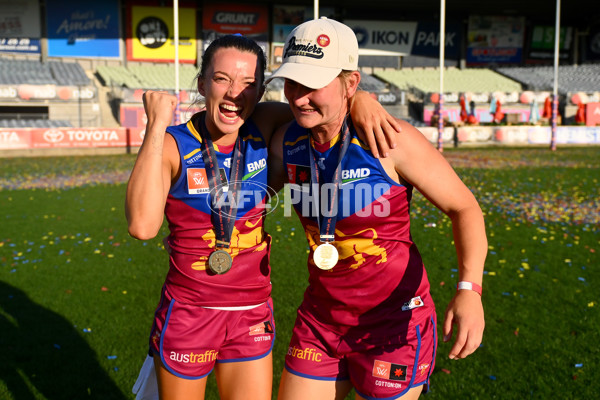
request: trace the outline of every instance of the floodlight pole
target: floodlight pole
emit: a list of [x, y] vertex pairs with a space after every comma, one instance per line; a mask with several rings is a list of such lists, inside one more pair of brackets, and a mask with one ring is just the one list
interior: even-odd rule
[[175, 123], [176, 125], [180, 123], [180, 93], [179, 70], [179, 20], [178, 16], [179, 12], [179, 7], [178, 0], [174, 0], [174, 5], [173, 3], [174, 11], [174, 35], [175, 57], [175, 94], [177, 99], [175, 113]]
[[444, 101], [443, 97], [444, 93], [444, 80], [445, 36], [445, 0], [440, 0], [440, 34], [439, 39], [440, 81], [438, 116], [438, 136], [437, 147], [440, 152], [443, 152], [443, 141], [444, 123], [442, 115], [442, 112]]
[[554, 71], [553, 94], [552, 108], [551, 125], [551, 140], [550, 149], [555, 152], [556, 148], [557, 125], [558, 113], [558, 79], [559, 57], [560, 35], [560, 8], [561, 0], [556, 0], [556, 12], [555, 33], [554, 56]]

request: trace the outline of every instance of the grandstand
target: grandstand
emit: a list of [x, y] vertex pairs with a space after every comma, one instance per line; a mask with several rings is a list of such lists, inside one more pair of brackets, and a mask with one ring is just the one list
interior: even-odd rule
[[[112, 87], [116, 86], [134, 89], [175, 90], [174, 66], [162, 64], [156, 65], [140, 65], [122, 66], [98, 66], [96, 72], [101, 81], [104, 85]], [[197, 68], [192, 65], [180, 65], [179, 71], [180, 77], [180, 87], [184, 89], [194, 89], [194, 82], [197, 72]]]
[[49, 84], [69, 86], [83, 86], [88, 85], [92, 83], [79, 63], [66, 63], [55, 61], [44, 63], [38, 61], [26, 60], [9, 60], [0, 58], [0, 85], [12, 85], [23, 84], [42, 85]]
[[[92, 81], [79, 63], [55, 61], [43, 62], [28, 59], [20, 60], [0, 58], [0, 128], [46, 128], [80, 126], [84, 125], [92, 126], [100, 124], [97, 97], [97, 91]], [[77, 104], [74, 113], [73, 103]]]
[[[478, 69], [470, 68], [464, 69], [450, 68], [444, 71], [444, 92], [471, 92], [475, 93], [494, 92], [509, 92], [522, 90], [522, 85], [514, 80], [501, 75], [489, 69]], [[374, 76], [394, 85], [402, 90], [417, 91], [424, 94], [431, 93], [438, 93], [440, 86], [439, 81], [440, 73], [438, 69], [413, 68], [408, 69], [404, 68], [400, 70], [391, 70], [375, 71]]]
[[[568, 65], [562, 65], [559, 67], [558, 82], [558, 92], [565, 95], [575, 92], [600, 92], [600, 64], [585, 64], [580, 66]], [[501, 74], [522, 84], [526, 90], [541, 91], [553, 91], [554, 69], [552, 66], [527, 66], [525, 67], [507, 67], [497, 68], [496, 71]]]
[[[146, 8], [130, 0], [109, 0], [100, 7], [90, 6], [90, 13], [80, 13], [74, 5], [59, 9], [44, 1], [26, 0], [27, 7], [0, 10], [5, 21], [19, 21], [20, 26], [37, 26], [26, 39], [0, 35], [0, 128], [22, 128], [89, 127], [124, 128], [142, 137], [146, 119], [142, 101], [143, 91], [150, 89], [175, 92], [175, 69], [172, 48], [147, 46], [136, 39], [135, 12], [172, 24], [171, 7], [155, 0], [157, 7]], [[459, 0], [446, 9], [446, 49], [442, 117], [460, 125], [461, 98], [468, 98], [481, 124], [491, 122], [490, 105], [499, 100], [506, 117], [505, 123], [527, 123], [532, 99], [543, 103], [553, 91], [554, 70], [551, 64], [554, 43], [548, 39], [555, 16], [543, 0], [528, 2], [511, 1], [498, 13], [491, 13], [487, 4]], [[392, 114], [420, 127], [430, 124], [439, 95], [439, 28], [436, 1], [378, 0], [369, 8], [360, 0], [348, 0], [322, 9], [323, 14], [361, 26], [360, 45], [364, 51], [359, 60], [361, 80], [360, 88], [373, 94]], [[564, 122], [573, 123], [578, 102], [597, 105], [600, 116], [600, 64], [600, 53], [594, 49], [592, 39], [599, 30], [595, 16], [585, 13], [585, 18], [574, 4], [564, 4], [561, 18], [566, 27], [565, 42], [571, 48], [560, 48], [561, 63], [558, 82], [560, 112]], [[201, 55], [209, 38], [240, 30], [232, 22], [211, 28], [207, 22], [222, 10], [206, 8], [202, 1], [186, 1], [188, 15], [195, 14], [195, 24], [186, 24], [180, 28], [195, 27], [179, 36], [194, 35], [180, 54], [179, 81], [181, 111], [188, 114], [202, 106], [202, 98], [197, 92], [195, 79]], [[252, 16], [261, 20], [255, 38], [267, 53], [267, 75], [281, 62], [282, 40], [274, 40], [275, 32], [285, 32], [289, 27], [282, 16], [298, 14], [303, 7], [267, 1]], [[267, 86], [263, 100], [285, 101], [282, 80], [273, 80]], [[65, 39], [49, 28], [54, 25], [61, 26], [66, 21], [73, 30]], [[227, 11], [244, 14], [245, 8], [227, 4]], [[96, 25], [100, 21], [120, 21], [120, 26]], [[307, 8], [298, 18], [313, 18]]]
[[72, 127], [71, 122], [66, 120], [56, 120], [34, 119], [0, 119], [0, 128], [53, 128], [68, 127]]

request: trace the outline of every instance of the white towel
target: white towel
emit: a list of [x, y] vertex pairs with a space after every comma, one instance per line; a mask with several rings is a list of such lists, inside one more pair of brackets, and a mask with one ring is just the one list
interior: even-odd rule
[[154, 364], [154, 358], [148, 355], [142, 366], [138, 377], [131, 391], [136, 395], [136, 400], [159, 400], [159, 396], [157, 380]]

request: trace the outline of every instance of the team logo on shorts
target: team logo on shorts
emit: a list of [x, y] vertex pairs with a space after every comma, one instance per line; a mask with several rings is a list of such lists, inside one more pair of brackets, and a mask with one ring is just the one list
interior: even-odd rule
[[407, 370], [407, 366], [403, 365], [395, 364], [378, 360], [375, 360], [372, 375], [379, 378], [398, 381], [406, 381]]
[[265, 321], [265, 322], [252, 326], [249, 328], [250, 332], [249, 331], [250, 335], [259, 335], [269, 333], [274, 333], [274, 331], [270, 321]]
[[413, 298], [408, 302], [404, 303], [402, 307], [402, 311], [407, 311], [416, 308], [424, 306], [424, 302], [422, 300], [420, 296], [418, 296]]
[[156, 329], [152, 335], [151, 339], [153, 344], [154, 345], [158, 347], [158, 344], [160, 340], [160, 336], [161, 336], [159, 331], [157, 330]]

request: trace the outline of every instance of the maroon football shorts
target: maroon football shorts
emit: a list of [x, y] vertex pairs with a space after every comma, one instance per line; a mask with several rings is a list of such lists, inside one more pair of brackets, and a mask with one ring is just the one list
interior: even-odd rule
[[388, 326], [385, 331], [372, 330], [357, 332], [353, 329], [352, 334], [340, 335], [320, 324], [300, 309], [298, 314], [285, 361], [287, 370], [296, 375], [310, 379], [335, 381], [349, 379], [358, 394], [365, 398], [398, 398], [414, 387], [424, 385], [428, 389], [429, 379], [434, 367], [437, 343], [436, 332], [436, 317], [435, 312], [420, 319], [418, 323], [411, 322], [408, 326], [396, 331], [390, 331]]
[[246, 310], [221, 310], [180, 303], [173, 299], [165, 292], [155, 314], [154, 324], [150, 338], [150, 347], [153, 352], [160, 355], [162, 362], [169, 371], [177, 376], [188, 379], [197, 379], [202, 378], [211, 372], [216, 362], [238, 362], [255, 360], [267, 356], [272, 350], [275, 337], [272, 299], [256, 307]]

